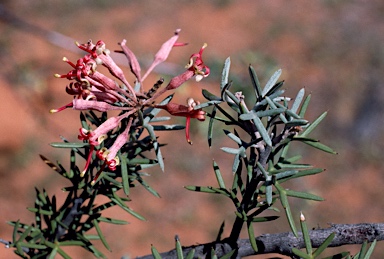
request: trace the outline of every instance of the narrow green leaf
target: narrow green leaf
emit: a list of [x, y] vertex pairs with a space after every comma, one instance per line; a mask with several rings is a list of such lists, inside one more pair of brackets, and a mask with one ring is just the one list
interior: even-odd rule
[[171, 119], [171, 117], [167, 116], [161, 116], [163, 117], [157, 116], [159, 117], [154, 117], [151, 121], [152, 123], [156, 122], [160, 122], [167, 121]]
[[193, 259], [194, 258], [195, 250], [196, 249], [191, 249], [188, 253], [186, 257], [186, 259]]
[[305, 114], [309, 104], [311, 98], [311, 94], [309, 94], [305, 99], [298, 114], [301, 118], [304, 118]]
[[126, 160], [127, 165], [131, 165], [144, 164], [156, 164], [156, 160], [151, 159], [147, 158], [142, 158], [136, 157], [138, 158], [132, 158], [134, 159], [127, 160], [127, 157]]
[[265, 86], [262, 92], [262, 96], [264, 97], [274, 86], [279, 78], [282, 72], [282, 70], [280, 69], [276, 71], [269, 80]]
[[97, 235], [85, 235], [83, 236], [89, 240], [100, 240], [100, 237]]
[[368, 259], [372, 257], [371, 256], [376, 245], [377, 241], [376, 239], [375, 239], [370, 246], [370, 247], [367, 252], [364, 258], [364, 259]]
[[253, 121], [255, 125], [261, 136], [265, 142], [268, 146], [272, 146], [272, 142], [269, 136], [267, 131], [259, 117], [255, 117], [254, 119], [253, 117]]
[[185, 129], [185, 126], [183, 125], [176, 124], [174, 125], [153, 125], [153, 129], [156, 131], [163, 131], [180, 130]]
[[358, 259], [364, 259], [366, 252], [368, 244], [368, 242], [366, 241], [364, 241], [359, 252], [359, 254]]
[[263, 217], [258, 217], [252, 218], [252, 222], [267, 222], [275, 220], [279, 218], [279, 216], [267, 216]]
[[65, 259], [70, 259], [72, 258], [59, 247], [57, 247], [57, 252]]
[[89, 145], [89, 143], [75, 143], [59, 142], [54, 142], [49, 144], [52, 145], [50, 146], [57, 148], [81, 148], [88, 147]]
[[305, 245], [307, 254], [310, 255], [312, 255], [312, 246], [311, 241], [309, 235], [308, 229], [304, 215], [301, 212], [300, 219], [300, 224], [302, 232]]
[[58, 248], [56, 245], [51, 251], [48, 257], [46, 258], [49, 259], [54, 259], [57, 253]]
[[24, 257], [24, 256], [24, 252], [20, 243], [21, 242], [18, 242], [14, 245], [16, 245], [17, 253], [18, 254], [22, 256], [25, 258], [26, 258], [28, 257]]
[[277, 166], [283, 169], [304, 169], [311, 168], [312, 166], [308, 164], [299, 164], [283, 163], [277, 163]]
[[101, 230], [97, 220], [95, 218], [92, 222], [95, 227], [97, 233], [105, 248], [109, 251], [111, 251], [111, 249], [104, 236]]
[[32, 211], [30, 212], [36, 213], [36, 212], [40, 214], [49, 216], [53, 215], [53, 211], [49, 211], [41, 209], [32, 208], [28, 207], [27, 210]]
[[219, 242], [222, 240], [222, 235], [224, 232], [225, 222], [224, 220], [220, 226], [218, 234], [216, 238], [216, 241]]
[[236, 155], [240, 153], [239, 152], [240, 149], [225, 147], [223, 147], [220, 149], [227, 153]]
[[252, 226], [252, 222], [250, 221], [248, 221], [247, 224], [247, 228], [250, 242], [252, 247], [255, 252], [258, 252], [258, 249], [254, 233], [254, 230]]
[[129, 213], [133, 216], [141, 220], [145, 221], [145, 218], [136, 212], [131, 209], [121, 200], [116, 196], [112, 197], [109, 198], [113, 201], [120, 207], [124, 210]]
[[335, 236], [335, 233], [331, 233], [323, 242], [314, 252], [313, 255], [314, 258], [317, 258], [331, 243]]
[[300, 116], [293, 112], [292, 110], [286, 109], [285, 112], [286, 114], [298, 120], [301, 120]]
[[304, 192], [300, 192], [291, 190], [285, 190], [286, 195], [292, 197], [298, 198], [311, 200], [318, 201], [324, 201], [324, 199], [316, 195]]
[[31, 231], [33, 227], [32, 226], [28, 226], [24, 232], [20, 235], [19, 240], [20, 241], [21, 241], [25, 240], [28, 235]]
[[239, 137], [232, 133], [226, 130], [224, 130], [224, 132], [227, 136], [238, 144], [241, 145], [242, 143], [242, 141]]
[[232, 167], [232, 173], [235, 174], [238, 170], [238, 168], [241, 164], [240, 157], [240, 153], [239, 153], [235, 155], [234, 160]]
[[182, 259], [184, 258], [183, 253], [183, 252], [180, 241], [178, 236], [176, 236], [175, 239], [176, 245], [175, 243], [177, 256], [178, 259]]
[[99, 181], [100, 179], [104, 179], [110, 182], [114, 185], [119, 188], [122, 188], [123, 187], [122, 183], [109, 176], [104, 172], [102, 172], [98, 180]]
[[17, 242], [17, 232], [19, 228], [19, 220], [17, 220], [14, 224], [14, 226], [12, 238], [12, 242], [15, 243]]
[[213, 130], [214, 120], [215, 116], [216, 118], [217, 106], [214, 106], [212, 110], [212, 115], [209, 121], [208, 130], [208, 145], [210, 149], [212, 145]]
[[267, 204], [270, 205], [272, 204], [273, 197], [272, 182], [270, 175], [266, 181], [265, 180], [266, 190], [265, 194], [266, 196]]
[[213, 167], [216, 177], [217, 180], [220, 188], [226, 189], [226, 187], [220, 171], [219, 167], [215, 161], [213, 159]]
[[302, 137], [307, 137], [319, 124], [326, 116], [327, 114], [327, 112], [322, 113], [314, 122], [313, 122], [298, 136]]
[[[148, 114], [145, 114], [145, 118], [143, 122], [143, 124], [147, 124], [162, 110], [158, 108], [154, 108], [153, 110], [152, 108]], [[173, 98], [173, 94], [172, 94], [168, 96], [165, 99], [159, 103], [159, 105], [165, 105], [169, 103], [172, 99]]]
[[265, 178], [267, 178], [269, 175], [267, 171], [265, 169], [260, 163], [261, 162], [257, 162], [256, 164], [258, 169], [261, 171]]
[[222, 101], [221, 97], [215, 95], [209, 92], [208, 90], [204, 89], [202, 90], [202, 94], [207, 100], [212, 101]]
[[[74, 240], [70, 240], [68, 241], [58, 242], [59, 246], [83, 246], [86, 244], [82, 241]], [[97, 236], [97, 239], [99, 239], [99, 236]]]
[[281, 173], [276, 173], [275, 176], [276, 180], [280, 180], [287, 177], [290, 177], [298, 173], [298, 171], [296, 170], [287, 170], [289, 171], [279, 172]]
[[232, 257], [237, 250], [238, 249], [235, 249], [226, 254], [219, 258], [222, 259], [228, 259], [232, 258]]
[[[224, 92], [226, 97], [230, 98], [229, 99], [227, 102], [229, 106], [231, 104], [230, 100], [232, 100], [235, 105], [236, 103], [236, 107], [238, 107], [240, 102], [238, 98], [231, 92], [229, 90], [225, 90]], [[235, 108], [233, 107], [231, 106], [231, 108]], [[236, 109], [233, 110], [237, 111]]]
[[311, 255], [309, 255], [298, 249], [293, 247], [292, 250], [292, 252], [301, 258], [306, 259], [312, 259]]
[[297, 112], [304, 97], [305, 93], [305, 89], [303, 87], [298, 93], [290, 110], [294, 113], [298, 113]]
[[37, 249], [46, 249], [47, 247], [47, 246], [39, 244], [29, 243], [31, 242], [19, 242], [22, 247]]
[[277, 181], [275, 184], [276, 189], [278, 190], [281, 202], [282, 205], [285, 211], [287, 218], [289, 224], [293, 233], [297, 238], [298, 236], [298, 234], [294, 221], [290, 208], [287, 196], [287, 190], [285, 190]]
[[281, 179], [280, 178], [279, 183], [282, 183], [289, 180], [296, 178], [298, 178], [306, 176], [313, 175], [323, 172], [324, 170], [320, 168], [312, 168], [314, 169], [302, 170], [295, 174], [287, 178]]
[[231, 196], [229, 192], [225, 189], [220, 188], [216, 188], [208, 186], [209, 187], [197, 186], [184, 186], [184, 188], [191, 191], [200, 192], [208, 193], [223, 194], [228, 197], [230, 197]]
[[287, 127], [301, 126], [305, 127], [304, 126], [308, 125], [308, 121], [304, 119], [293, 119], [287, 122], [285, 122], [285, 123]]
[[[104, 204], [100, 205], [96, 207], [91, 210], [92, 214], [95, 214], [100, 212], [106, 209], [114, 206], [115, 204], [116, 206], [116, 202], [112, 201], [111, 201], [109, 202], [108, 202]], [[91, 204], [93, 205], [93, 200]]]
[[[281, 99], [284, 98], [284, 99], [288, 97], [281, 97], [285, 92], [285, 90], [281, 90], [282, 89], [275, 91], [276, 92], [270, 94], [269, 96], [264, 96], [267, 97], [271, 100], [272, 100], [276, 101]], [[260, 107], [262, 107], [269, 103], [267, 101], [265, 98], [260, 101], [261, 102], [256, 103], [255, 108], [254, 106], [253, 110], [258, 111], [260, 110]]]
[[103, 222], [112, 224], [121, 225], [125, 225], [129, 223], [123, 220], [119, 220], [106, 217], [99, 217], [97, 220], [101, 222]]
[[139, 176], [138, 176], [136, 180], [148, 191], [153, 195], [156, 197], [160, 198], [160, 194], [156, 191], [145, 181]]
[[119, 155], [121, 166], [121, 170], [122, 180], [123, 190], [125, 194], [126, 195], [128, 196], [130, 192], [129, 180], [128, 173], [127, 163], [127, 159], [126, 155]]
[[163, 172], [164, 172], [164, 163], [162, 155], [160, 149], [159, 143], [157, 142], [157, 138], [154, 132], [153, 127], [152, 125], [146, 123], [146, 124], [143, 125], [144, 128], [146, 128], [153, 142], [153, 146], [155, 151], [156, 157], [158, 161], [160, 167]]
[[318, 149], [325, 152], [332, 154], [336, 154], [338, 153], [331, 148], [319, 142], [313, 141], [304, 141], [302, 142], [308, 145]]
[[208, 107], [213, 105], [218, 104], [224, 101], [220, 100], [213, 100], [215, 101], [210, 101], [203, 103], [200, 104], [193, 107], [194, 109], [195, 110], [196, 110]]
[[240, 119], [245, 120], [250, 120], [255, 118], [256, 117], [260, 117], [258, 118], [265, 117], [269, 117], [284, 113], [284, 112], [288, 110], [285, 108], [274, 108], [272, 109], [260, 111], [254, 112], [256, 111], [251, 110], [249, 113], [243, 114], [240, 115]]
[[106, 256], [100, 251], [83, 235], [79, 233], [76, 233], [76, 237], [84, 242], [85, 244], [86, 249], [87, 249], [93, 253], [96, 257], [102, 258], [106, 258]]
[[160, 254], [156, 248], [152, 245], [151, 246], [151, 252], [154, 258], [155, 259], [162, 259], [161, 255]]
[[213, 247], [211, 247], [211, 251], [210, 258], [213, 259], [217, 259], [217, 256], [215, 251]]
[[252, 85], [253, 85], [256, 97], [256, 100], [258, 100], [262, 94], [261, 86], [257, 75], [252, 65], [250, 65], [249, 68], [249, 72], [251, 79]]
[[229, 74], [230, 67], [231, 63], [230, 57], [229, 57], [225, 60], [224, 65], [222, 72], [221, 80], [220, 89], [223, 89], [228, 82]]

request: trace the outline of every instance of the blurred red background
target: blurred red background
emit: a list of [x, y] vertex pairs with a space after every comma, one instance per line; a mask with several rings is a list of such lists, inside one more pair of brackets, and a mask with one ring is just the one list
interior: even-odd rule
[[[266, 82], [276, 69], [282, 68], [288, 95], [293, 96], [302, 87], [313, 94], [308, 119], [312, 120], [326, 109], [329, 115], [313, 134], [340, 153], [334, 156], [297, 146], [296, 153], [303, 154], [303, 161], [328, 169], [325, 173], [291, 184], [291, 188], [316, 193], [327, 200], [320, 203], [307, 203], [292, 201], [294, 214], [304, 211], [310, 227], [327, 227], [329, 223], [382, 222], [384, 212], [382, 196], [383, 176], [384, 89], [380, 78], [384, 67], [384, 25], [383, 21], [384, 1], [354, 1], [332, 0], [312, 2], [303, 0], [291, 1], [201, 1], [31, 1], [3, 1], [3, 7], [26, 22], [52, 32], [57, 32], [79, 42], [102, 39], [110, 50], [118, 49], [117, 43], [124, 39], [145, 68], [162, 43], [170, 37], [177, 28], [182, 28], [179, 41], [188, 42], [188, 46], [174, 49], [167, 63], [159, 67], [159, 73], [173, 75], [182, 71], [190, 55], [199, 50], [203, 43], [209, 43], [203, 57], [211, 68], [211, 76], [200, 83], [191, 82], [179, 89], [174, 100], [182, 102], [191, 95], [202, 102], [201, 89], [205, 88], [217, 93], [221, 70], [225, 59], [230, 56], [232, 61], [231, 78], [239, 90], [250, 86], [247, 69], [249, 63], [254, 66], [262, 83]], [[34, 216], [25, 209], [34, 203], [34, 185], [58, 196], [59, 202], [64, 197], [60, 189], [68, 184], [44, 165], [37, 154], [44, 154], [53, 161], [61, 160], [65, 167], [68, 160], [66, 151], [51, 148], [48, 143], [60, 141], [59, 134], [75, 142], [79, 125], [77, 111], [68, 110], [51, 116], [48, 111], [70, 102], [71, 97], [65, 94], [66, 81], [53, 78], [54, 73], [66, 73], [70, 68], [61, 60], [64, 55], [74, 61], [81, 55], [72, 51], [75, 45], [64, 43], [64, 48], [55, 45], [34, 28], [15, 24], [0, 12], [0, 58], [2, 66], [0, 73], [0, 122], [0, 205], [0, 238], [11, 239], [12, 228], [5, 221], [19, 219], [23, 222], [31, 222]], [[226, 236], [234, 219], [232, 204], [222, 198], [189, 192], [183, 189], [183, 185], [215, 185], [215, 178], [210, 166], [214, 157], [227, 180], [231, 180], [231, 157], [219, 150], [225, 138], [219, 129], [212, 149], [206, 145], [206, 124], [193, 122], [192, 147], [185, 143], [184, 132], [161, 133], [162, 142], [171, 143], [162, 150], [166, 160], [166, 172], [162, 174], [159, 168], [152, 169], [148, 182], [162, 195], [160, 200], [139, 187], [132, 190], [130, 207], [147, 218], [147, 222], [140, 222], [118, 208], [109, 210], [107, 215], [131, 222], [127, 226], [101, 225], [112, 250], [112, 254], [105, 250], [100, 242], [96, 245], [110, 258], [118, 258], [124, 255], [133, 257], [150, 253], [150, 243], [163, 252], [174, 248], [174, 235], [178, 234], [184, 246], [212, 241], [216, 237], [221, 221], [226, 220]], [[290, 231], [283, 215], [277, 222], [260, 224], [256, 234]], [[82, 249], [69, 249], [69, 253], [75, 258], [94, 258]], [[0, 245], [0, 258], [14, 258], [13, 252]], [[374, 258], [379, 258], [384, 251], [384, 244], [378, 243]], [[349, 246], [342, 249], [356, 253], [358, 246]], [[156, 74], [146, 82], [155, 81]]]

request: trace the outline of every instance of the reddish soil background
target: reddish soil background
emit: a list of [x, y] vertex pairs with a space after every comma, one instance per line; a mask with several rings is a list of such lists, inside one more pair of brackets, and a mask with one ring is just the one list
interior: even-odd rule
[[[251, 86], [246, 70], [250, 63], [254, 66], [262, 82], [266, 82], [276, 69], [282, 68], [288, 94], [294, 96], [301, 87], [313, 95], [308, 119], [314, 119], [326, 109], [330, 114], [313, 135], [340, 152], [335, 156], [314, 151], [298, 145], [297, 152], [303, 155], [303, 161], [328, 169], [325, 173], [293, 183], [288, 187], [321, 195], [326, 201], [319, 203], [307, 203], [292, 201], [294, 214], [304, 211], [310, 227], [327, 227], [329, 223], [382, 222], [384, 212], [382, 195], [383, 177], [383, 132], [384, 90], [381, 79], [384, 63], [383, 40], [384, 34], [383, 1], [355, 2], [330, 0], [326, 1], [218, 1], [31, 1], [3, 1], [4, 6], [15, 15], [46, 30], [60, 33], [80, 42], [103, 39], [111, 50], [119, 49], [117, 43], [124, 39], [145, 67], [163, 42], [170, 37], [176, 28], [182, 28], [180, 41], [190, 43], [186, 47], [174, 49], [167, 64], [161, 65], [159, 73], [174, 75], [182, 70], [190, 55], [198, 50], [205, 41], [209, 44], [203, 56], [212, 69], [212, 76], [198, 84], [190, 82], [178, 91], [174, 100], [182, 102], [191, 95], [199, 100], [202, 87], [217, 93], [220, 72], [225, 59], [230, 55], [232, 62], [231, 77], [238, 88]], [[67, 81], [53, 78], [53, 73], [66, 73], [70, 68], [61, 60], [63, 56], [75, 61], [81, 54], [72, 52], [74, 45], [67, 44], [62, 48], [50, 43], [43, 35], [30, 28], [26, 30], [6, 20], [3, 13], [0, 23], [0, 56], [2, 67], [0, 74], [0, 122], [0, 238], [11, 239], [12, 228], [5, 222], [19, 219], [23, 222], [31, 222], [34, 216], [25, 209], [34, 204], [34, 186], [57, 195], [59, 203], [64, 197], [60, 189], [68, 184], [43, 164], [38, 155], [42, 153], [54, 161], [59, 159], [65, 167], [68, 159], [66, 151], [51, 148], [48, 144], [59, 140], [59, 134], [75, 141], [79, 127], [78, 112], [69, 110], [51, 116], [48, 111], [68, 103], [71, 99], [64, 91]], [[216, 160], [229, 181], [231, 177], [231, 157], [218, 150], [227, 142], [221, 131], [210, 150], [206, 143], [206, 123], [194, 123], [192, 137], [195, 145], [189, 146], [185, 141], [183, 132], [161, 134], [162, 142], [171, 143], [162, 150], [166, 160], [166, 173], [154, 168], [148, 181], [161, 195], [159, 200], [141, 188], [134, 188], [129, 206], [146, 217], [147, 221], [141, 222], [119, 209], [108, 210], [108, 216], [126, 220], [132, 223], [125, 226], [101, 225], [113, 252], [106, 251], [100, 243], [95, 244], [110, 258], [119, 258], [125, 254], [133, 257], [150, 253], [150, 243], [163, 252], [174, 248], [174, 235], [178, 234], [184, 246], [212, 241], [216, 237], [221, 221], [226, 220], [226, 236], [229, 232], [234, 217], [232, 205], [222, 198], [188, 192], [182, 188], [186, 185], [215, 185], [215, 179], [211, 167], [212, 159]], [[283, 214], [281, 219], [276, 222], [260, 224], [256, 234], [290, 231]], [[72, 249], [66, 250], [74, 258], [94, 258], [84, 250]], [[0, 246], [0, 258], [16, 258], [11, 250]], [[373, 258], [382, 258], [384, 246], [379, 242]], [[348, 246], [331, 252], [346, 250], [356, 253], [358, 246]]]

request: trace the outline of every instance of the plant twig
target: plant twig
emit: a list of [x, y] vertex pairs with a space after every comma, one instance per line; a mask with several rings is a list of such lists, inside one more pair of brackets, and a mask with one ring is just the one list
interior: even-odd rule
[[[384, 223], [360, 223], [358, 224], [331, 224], [331, 228], [317, 229], [309, 231], [313, 249], [319, 247], [322, 243], [331, 233], [335, 233], [335, 237], [329, 247], [336, 247], [351, 244], [361, 244], [365, 241], [371, 242], [375, 240], [379, 241], [384, 240]], [[255, 252], [251, 246], [249, 239], [241, 239], [237, 241], [238, 250], [235, 257], [231, 258], [240, 258], [253, 255], [275, 253], [288, 256], [295, 256], [292, 252], [293, 247], [300, 249], [306, 247], [300, 231], [298, 239], [290, 232], [285, 233], [267, 234], [256, 237], [258, 252]], [[203, 258], [205, 254], [210, 253], [210, 249], [213, 248], [217, 256], [220, 257], [230, 252], [233, 248], [226, 238], [224, 240], [195, 246], [183, 247], [183, 253], [185, 257], [191, 249], [195, 249], [194, 258]], [[167, 252], [161, 253], [161, 258], [166, 259], [177, 258], [175, 249]], [[140, 257], [136, 259], [146, 259], [153, 258], [152, 254]]]

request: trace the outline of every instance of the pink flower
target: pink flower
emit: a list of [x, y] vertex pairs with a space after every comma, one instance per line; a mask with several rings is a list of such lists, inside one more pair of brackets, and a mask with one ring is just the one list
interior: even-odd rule
[[89, 41], [85, 44], [77, 44], [79, 48], [89, 53], [91, 53], [90, 54], [97, 64], [101, 64], [106, 67], [113, 76], [117, 78], [127, 86], [130, 92], [133, 96], [136, 94], [126, 79], [124, 74], [122, 70], [114, 61], [109, 55], [110, 51], [106, 49], [105, 44], [103, 41], [99, 40], [95, 45], [90, 41]]
[[196, 76], [196, 80], [197, 82], [201, 81], [204, 77], [206, 77], [210, 74], [210, 70], [208, 66], [205, 65], [202, 59], [202, 55], [203, 51], [207, 46], [207, 44], [204, 44], [200, 50], [199, 53], [192, 54], [190, 58], [190, 62], [186, 65], [187, 70], [183, 73], [171, 79], [169, 83], [166, 88], [168, 90], [175, 89], [182, 85], [185, 82], [194, 76]]
[[190, 135], [189, 131], [190, 127], [190, 119], [193, 118], [197, 119], [200, 121], [204, 121], [205, 119], [205, 112], [201, 109], [194, 109], [195, 106], [200, 104], [200, 102], [196, 101], [193, 100], [195, 99], [189, 98], [187, 101], [187, 105], [182, 105], [174, 103], [169, 103], [165, 105], [157, 105], [154, 107], [158, 108], [163, 109], [170, 113], [172, 115], [177, 116], [181, 116], [186, 117], [186, 138], [188, 143], [192, 145], [192, 141], [190, 139]]
[[179, 35], [180, 29], [177, 29], [174, 34], [169, 40], [164, 43], [156, 54], [152, 63], [143, 77], [143, 80], [147, 77], [152, 70], [159, 64], [165, 61], [168, 57], [171, 51], [174, 46], [183, 46], [187, 44], [183, 43], [177, 43], [177, 42]]

